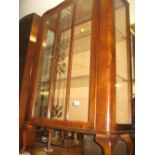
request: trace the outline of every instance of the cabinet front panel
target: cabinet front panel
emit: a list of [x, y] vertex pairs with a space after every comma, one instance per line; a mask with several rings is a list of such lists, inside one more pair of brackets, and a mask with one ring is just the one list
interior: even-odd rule
[[[49, 11], [48, 13], [43, 15], [43, 26], [42, 26], [39, 38], [42, 45], [41, 46], [39, 62], [37, 73], [37, 79], [35, 84], [35, 88], [33, 102], [32, 120], [37, 124], [42, 121], [44, 125], [48, 122], [52, 127], [54, 122], [60, 122], [55, 125], [57, 126], [68, 123], [72, 126], [73, 122], [76, 122], [78, 128], [93, 128], [94, 118], [93, 119], [94, 113], [95, 99], [94, 92], [95, 82], [94, 78], [95, 74], [95, 70], [94, 61], [92, 57], [92, 48], [92, 30], [93, 0], [80, 0], [67, 3], [63, 6], [63, 5], [54, 10]], [[38, 41], [38, 50], [40, 45]], [[90, 100], [90, 93], [91, 95], [92, 100]]]

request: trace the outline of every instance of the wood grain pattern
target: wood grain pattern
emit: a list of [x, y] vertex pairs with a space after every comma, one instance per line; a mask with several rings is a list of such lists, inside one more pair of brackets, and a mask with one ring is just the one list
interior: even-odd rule
[[[96, 140], [101, 146], [106, 148], [104, 153], [107, 155], [111, 155], [112, 153], [113, 146], [116, 142], [117, 136], [123, 133], [133, 133], [133, 128], [131, 120], [132, 116], [130, 99], [132, 87], [131, 84], [131, 61], [129, 27], [129, 13], [128, 15], [129, 7], [126, 0], [115, 1], [115, 2], [122, 2], [126, 8], [126, 14], [121, 15], [119, 11], [122, 7], [121, 3], [116, 6], [118, 16], [123, 16], [124, 20], [127, 20], [124, 26], [120, 19], [116, 22], [115, 17], [114, 0], [93, 0], [93, 7], [90, 11], [90, 5], [86, 5], [83, 0], [67, 0], [55, 8], [48, 11], [42, 16], [38, 35], [37, 33], [36, 47], [34, 52], [35, 54], [32, 59], [33, 61], [33, 71], [31, 75], [31, 85], [30, 83], [31, 93], [27, 101], [25, 96], [27, 89], [23, 87], [23, 91], [20, 98], [21, 105], [20, 109], [21, 119], [25, 110], [25, 103], [28, 102], [29, 106], [27, 113], [27, 117], [26, 121], [34, 126], [42, 126], [51, 129], [57, 129], [67, 131], [96, 134]], [[47, 104], [47, 114], [42, 118], [34, 114], [37, 93], [37, 81], [40, 77], [39, 73], [41, 65], [40, 61], [43, 54], [43, 44], [46, 38], [44, 26], [45, 22], [55, 13], [57, 14], [55, 30], [56, 34], [54, 46], [54, 50], [52, 66], [50, 72], [49, 88], [46, 92], [49, 96]], [[68, 51], [66, 59], [63, 61], [68, 63], [66, 74], [63, 78], [58, 79], [57, 68], [57, 58], [59, 49], [58, 42], [69, 37], [70, 42], [69, 47], [65, 50]], [[56, 97], [58, 93], [58, 82], [62, 82], [66, 81], [65, 88], [66, 86], [65, 96], [61, 95], [59, 97], [59, 101], [64, 99], [63, 106], [63, 113], [61, 118], [57, 119], [56, 116], [53, 120], [51, 116], [52, 105], [56, 105], [57, 103]], [[61, 33], [59, 25], [60, 23], [60, 12], [70, 5], [73, 5], [73, 10], [71, 23], [69, 26], [63, 25], [63, 38], [60, 37]], [[80, 107], [73, 107], [73, 102], [77, 100], [80, 101]], [[115, 85], [119, 83], [123, 84], [123, 89], [117, 89]], [[63, 94], [63, 88], [61, 85], [60, 89], [60, 93]], [[29, 74], [27, 67], [25, 70], [25, 74]], [[54, 30], [54, 25], [52, 25], [50, 30]], [[120, 26], [123, 32], [121, 32], [118, 28]], [[81, 3], [85, 6], [80, 7]], [[89, 17], [84, 16], [89, 14], [90, 13]], [[122, 58], [127, 57], [127, 60]], [[119, 49], [118, 53], [115, 52]], [[81, 15], [85, 12], [85, 15]]]

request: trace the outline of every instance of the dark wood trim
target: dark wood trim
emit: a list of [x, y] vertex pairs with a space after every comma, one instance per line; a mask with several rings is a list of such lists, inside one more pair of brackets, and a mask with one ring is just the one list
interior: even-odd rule
[[125, 131], [126, 130], [133, 130], [133, 128], [132, 124], [117, 124], [116, 127], [117, 132], [119, 130]]
[[90, 133], [94, 133], [94, 129], [93, 128], [89, 128], [88, 125], [88, 123], [87, 122], [77, 121], [60, 120], [49, 119], [45, 118], [31, 118], [30, 121], [32, 125], [41, 126], [48, 127], [46, 128], [60, 129], [66, 131], [74, 131], [81, 132]]

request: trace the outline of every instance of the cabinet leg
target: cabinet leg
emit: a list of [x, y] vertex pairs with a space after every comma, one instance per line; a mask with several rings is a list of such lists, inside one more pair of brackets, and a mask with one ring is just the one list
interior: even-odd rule
[[120, 137], [124, 142], [125, 140], [125, 142], [127, 145], [128, 151], [128, 155], [132, 155], [133, 151], [133, 142], [130, 136], [130, 134], [124, 134], [120, 135]]
[[25, 130], [21, 132], [23, 133], [21, 134], [22, 138], [21, 136], [22, 142], [22, 147], [20, 151], [20, 152], [24, 152], [26, 149], [26, 131]]
[[34, 145], [35, 141], [35, 134], [36, 130], [35, 127], [31, 126], [33, 125], [27, 124], [23, 124], [23, 126], [21, 126], [20, 133], [21, 131], [20, 135], [21, 133], [21, 138], [20, 143], [22, 144], [19, 144], [23, 147], [20, 149], [20, 152], [24, 152], [25, 151], [27, 147], [32, 147]]
[[102, 148], [104, 151], [104, 155], [112, 155], [114, 147], [117, 142], [117, 135], [107, 135], [97, 134], [95, 139], [97, 143], [99, 143]]
[[52, 133], [52, 129], [47, 129], [48, 131], [48, 141], [47, 148], [44, 148], [44, 151], [48, 152], [52, 152], [53, 150], [51, 147], [51, 139]]

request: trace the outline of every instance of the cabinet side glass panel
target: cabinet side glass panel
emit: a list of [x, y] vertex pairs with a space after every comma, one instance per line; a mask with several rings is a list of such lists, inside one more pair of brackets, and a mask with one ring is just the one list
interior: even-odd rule
[[67, 115], [67, 119], [69, 120], [76, 121], [81, 121], [86, 122], [88, 121], [89, 101], [89, 92], [90, 66], [91, 46], [91, 28], [92, 12], [93, 0], [78, 0], [77, 2], [75, 16], [73, 43], [73, 49], [71, 76], [70, 94], [69, 105], [69, 110]]
[[136, 97], [135, 96], [135, 35], [133, 34], [131, 34], [131, 56], [132, 70], [132, 98]]
[[47, 116], [48, 100], [49, 95], [50, 81], [51, 71], [53, 59], [54, 44], [56, 31], [57, 13], [48, 17], [44, 18], [43, 29], [42, 41], [41, 46], [41, 54], [39, 64], [39, 68], [37, 77], [36, 88], [35, 102], [34, 105], [33, 117], [40, 117], [42, 118]]
[[68, 68], [69, 56], [71, 31], [72, 21], [73, 9], [73, 5], [71, 5], [63, 9], [62, 10], [60, 13], [60, 20], [58, 28], [59, 34], [59, 39], [58, 39], [56, 44], [57, 46], [56, 52], [54, 72], [55, 72], [55, 78], [53, 82], [54, 84], [55, 82], [55, 88], [54, 97], [52, 101], [51, 118], [59, 120], [64, 120], [65, 115], [66, 97], [67, 78]]
[[131, 107], [130, 92], [131, 94], [129, 87], [129, 63], [128, 59], [127, 38], [127, 24], [126, 7], [124, 3], [120, 0], [114, 0], [115, 10], [114, 9], [115, 17], [115, 37], [116, 42], [115, 46], [116, 52], [116, 82], [115, 86], [116, 90], [116, 123], [119, 124], [130, 124], [131, 122]]

